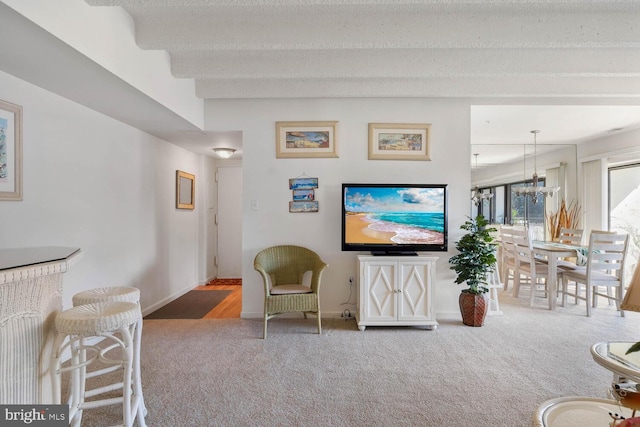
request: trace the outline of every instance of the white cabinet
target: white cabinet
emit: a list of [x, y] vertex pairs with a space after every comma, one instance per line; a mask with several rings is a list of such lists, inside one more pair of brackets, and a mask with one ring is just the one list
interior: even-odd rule
[[356, 318], [359, 329], [363, 332], [367, 326], [429, 326], [431, 330], [436, 328], [438, 324], [435, 318], [434, 305], [434, 289], [436, 274], [436, 265], [437, 257], [421, 256], [371, 256], [359, 255], [358, 260], [358, 305], [356, 313]]

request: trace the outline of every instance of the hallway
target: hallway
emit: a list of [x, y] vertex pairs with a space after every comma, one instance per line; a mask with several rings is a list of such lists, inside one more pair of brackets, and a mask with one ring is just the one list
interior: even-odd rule
[[[202, 318], [204, 319], [227, 318], [240, 318], [242, 307], [242, 292], [241, 279], [216, 279], [205, 286], [199, 286], [193, 289], [196, 290], [231, 290], [232, 292], [221, 302]], [[237, 283], [228, 284], [232, 281], [237, 281]]]

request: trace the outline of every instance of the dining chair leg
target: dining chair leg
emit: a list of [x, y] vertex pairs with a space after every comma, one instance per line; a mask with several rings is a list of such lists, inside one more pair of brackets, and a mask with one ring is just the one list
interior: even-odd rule
[[509, 269], [508, 266], [504, 265], [502, 269], [501, 274], [503, 282], [503, 290], [506, 291], [508, 290], [509, 273]]
[[592, 309], [591, 305], [593, 289], [591, 288], [593, 287], [588, 284], [586, 284], [585, 289], [586, 303], [586, 307], [587, 317], [591, 317], [591, 309]]
[[617, 310], [620, 312], [621, 317], [625, 317], [625, 311], [621, 309], [620, 305], [623, 298], [622, 295], [622, 287], [620, 286], [615, 289], [616, 298], [615, 302]]
[[537, 289], [537, 285], [538, 285], [537, 279], [535, 275], [531, 277], [530, 292], [530, 306], [534, 306]]
[[[607, 295], [612, 298], [614, 298], [614, 295], [612, 295], [612, 291], [614, 291], [611, 287], [607, 287]], [[610, 306], [613, 305], [614, 301], [613, 299], [609, 299], [608, 301]], [[617, 294], [616, 292], [615, 298], [617, 298]]]

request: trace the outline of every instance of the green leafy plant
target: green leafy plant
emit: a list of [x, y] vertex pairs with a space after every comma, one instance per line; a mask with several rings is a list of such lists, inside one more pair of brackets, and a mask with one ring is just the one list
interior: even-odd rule
[[488, 227], [489, 223], [482, 215], [478, 215], [475, 219], [470, 218], [459, 227], [468, 232], [457, 242], [455, 246], [459, 253], [449, 258], [450, 268], [457, 273], [456, 284], [466, 283], [469, 288], [462, 291], [473, 294], [482, 294], [488, 292], [487, 279], [487, 275], [495, 270], [496, 262], [494, 237], [490, 234], [498, 230], [492, 227]]
[[631, 346], [626, 352], [625, 354], [628, 354], [640, 351], [640, 342], [637, 342]]

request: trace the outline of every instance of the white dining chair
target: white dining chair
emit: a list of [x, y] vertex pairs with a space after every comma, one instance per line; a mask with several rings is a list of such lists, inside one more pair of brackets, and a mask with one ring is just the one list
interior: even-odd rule
[[[576, 229], [562, 228], [558, 240], [559, 243], [574, 246], [582, 246], [583, 229]], [[565, 258], [567, 259], [557, 260], [557, 266], [566, 269], [573, 269], [580, 265], [585, 263], [580, 263], [577, 258]]]
[[508, 285], [510, 280], [514, 280], [516, 268], [515, 251], [513, 244], [513, 234], [514, 226], [502, 225], [500, 228], [500, 264], [499, 269], [500, 273], [500, 277], [503, 283], [503, 290], [508, 290]]
[[[624, 318], [624, 311], [619, 307], [622, 301], [629, 236], [628, 234], [603, 231], [591, 231], [590, 236], [586, 267], [581, 267], [566, 270], [562, 275], [562, 307], [566, 304], [567, 295], [572, 296], [577, 300], [584, 300], [586, 304], [586, 315], [590, 317], [592, 307], [597, 307], [598, 296], [614, 302], [618, 311]], [[569, 283], [576, 284], [572, 289], [568, 287]], [[608, 292], [602, 292], [602, 288], [606, 288]], [[584, 295], [582, 291], [582, 285], [584, 285]], [[613, 292], [608, 291], [613, 288]]]
[[[547, 283], [549, 266], [545, 263], [538, 261], [534, 255], [532, 244], [528, 231], [524, 229], [515, 228], [512, 233], [513, 243], [515, 251], [516, 269], [514, 280], [514, 297], [518, 298], [521, 285], [528, 283], [530, 287], [530, 305], [534, 305], [536, 294], [541, 285], [543, 288], [545, 297], [549, 297], [547, 290]], [[522, 281], [524, 277], [527, 281]]]
[[581, 246], [582, 243], [583, 229], [561, 228], [558, 240], [561, 243], [567, 244], [575, 246]]

